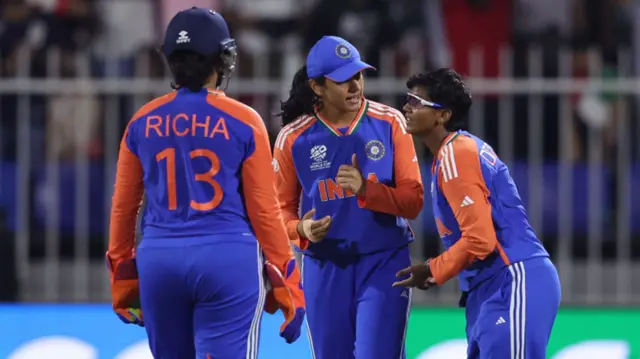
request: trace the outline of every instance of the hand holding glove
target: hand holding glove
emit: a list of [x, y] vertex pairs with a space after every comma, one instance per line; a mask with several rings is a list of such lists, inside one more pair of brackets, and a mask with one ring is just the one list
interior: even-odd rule
[[270, 285], [270, 289], [267, 295], [265, 307], [266, 312], [273, 314], [280, 308], [285, 318], [285, 322], [280, 326], [280, 336], [284, 338], [287, 343], [292, 343], [297, 340], [301, 332], [301, 327], [304, 320], [305, 313], [305, 302], [304, 295], [301, 283], [301, 276], [296, 264], [295, 258], [291, 258], [286, 263], [283, 271], [269, 261], [266, 261], [264, 267]]
[[111, 274], [110, 279], [114, 313], [125, 323], [144, 326], [144, 323], [141, 308], [139, 294], [139, 284], [138, 275], [135, 258], [125, 259], [117, 261], [113, 261], [107, 252], [106, 258], [108, 267]]

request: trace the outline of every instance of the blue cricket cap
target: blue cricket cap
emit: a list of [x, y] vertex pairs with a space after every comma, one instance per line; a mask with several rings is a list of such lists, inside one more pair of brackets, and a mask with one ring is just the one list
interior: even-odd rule
[[223, 17], [218, 13], [212, 10], [201, 8], [194, 7], [178, 12], [172, 19], [169, 24], [166, 31], [162, 52], [168, 57], [172, 52], [180, 50], [189, 50], [205, 56], [223, 52], [223, 44], [231, 39], [227, 24]]
[[348, 80], [357, 73], [365, 69], [375, 69], [374, 67], [362, 61], [358, 50], [350, 43], [344, 39], [336, 36], [324, 36], [312, 47], [306, 59], [307, 75], [310, 78], [326, 77], [337, 82], [343, 82]]

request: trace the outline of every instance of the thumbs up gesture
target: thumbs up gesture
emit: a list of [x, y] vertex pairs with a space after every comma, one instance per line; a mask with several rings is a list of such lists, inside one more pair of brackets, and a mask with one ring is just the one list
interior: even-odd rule
[[359, 195], [364, 195], [366, 188], [366, 183], [362, 175], [357, 161], [356, 154], [353, 154], [352, 157], [351, 165], [341, 165], [338, 171], [337, 178], [337, 183], [342, 189], [349, 190], [353, 193]]

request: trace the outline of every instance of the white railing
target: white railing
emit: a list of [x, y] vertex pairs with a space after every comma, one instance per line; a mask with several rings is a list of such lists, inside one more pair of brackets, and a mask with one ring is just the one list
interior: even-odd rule
[[[621, 76], [616, 80], [571, 79], [567, 56], [563, 54], [560, 78], [546, 79], [535, 76], [519, 79], [505, 77], [494, 79], [473, 76], [467, 80], [475, 98], [470, 117], [471, 130], [493, 141], [503, 159], [510, 165], [525, 197], [532, 224], [549, 247], [560, 270], [565, 303], [624, 305], [640, 304], [640, 260], [634, 257], [640, 234], [640, 212], [634, 199], [640, 199], [640, 187], [633, 179], [640, 180], [639, 154], [635, 139], [640, 138], [640, 122], [633, 113], [640, 87], [640, 79]], [[109, 297], [105, 266], [99, 254], [106, 248], [108, 215], [117, 150], [125, 118], [152, 96], [168, 91], [169, 79], [149, 79], [141, 73], [135, 78], [88, 78], [89, 60], [87, 56], [78, 56], [78, 78], [64, 80], [53, 70], [44, 80], [30, 77], [26, 67], [30, 60], [22, 54], [16, 77], [0, 79], [0, 96], [17, 95], [14, 99], [0, 102], [0, 114], [5, 106], [15, 106], [15, 118], [3, 118], [0, 124], [0, 163], [9, 164], [0, 175], [3, 182], [0, 203], [10, 202], [11, 233], [15, 234], [15, 256], [23, 301], [104, 301]], [[41, 100], [64, 96], [100, 96], [102, 121], [100, 129], [103, 156], [97, 165], [87, 151], [77, 151], [63, 164], [47, 153], [41, 131], [49, 125], [47, 111]], [[239, 76], [231, 80], [227, 93], [250, 99], [273, 130], [277, 128], [272, 114], [278, 102], [286, 96], [294, 69], [284, 69], [285, 76], [273, 80], [266, 75], [267, 65], [255, 61], [253, 78]], [[583, 156], [578, 162], [574, 161], [576, 94], [616, 93], [618, 100], [606, 104], [605, 115], [616, 119], [601, 130], [588, 130], [582, 138]], [[381, 77], [366, 80], [366, 94], [398, 107], [397, 98], [405, 92], [406, 74], [394, 74], [393, 56], [385, 55], [379, 65]], [[413, 246], [414, 258], [420, 259], [440, 242], [432, 229], [431, 211], [426, 208], [421, 219], [413, 222], [418, 238]], [[430, 293], [417, 293], [418, 303], [456, 303], [456, 288], [451, 284]], [[544, 153], [549, 146], [559, 148], [553, 160]], [[55, 68], [57, 54], [52, 53], [47, 60], [48, 68]], [[96, 221], [96, 215], [102, 224], [99, 234], [88, 224]], [[420, 150], [422, 163], [429, 169], [429, 158]], [[14, 144], [15, 157], [9, 154], [6, 140]], [[410, 63], [410, 71], [419, 71], [423, 64]], [[544, 122], [549, 113], [556, 117], [556, 123]], [[60, 227], [59, 222], [74, 219], [69, 227]], [[554, 97], [555, 105], [546, 105], [545, 97]], [[520, 96], [528, 103], [520, 112]], [[107, 73], [115, 73], [114, 66], [107, 65]], [[143, 59], [134, 68], [144, 69]], [[550, 133], [558, 138], [552, 141], [547, 138]], [[595, 65], [590, 73], [600, 73]], [[602, 138], [615, 138], [604, 144]]]

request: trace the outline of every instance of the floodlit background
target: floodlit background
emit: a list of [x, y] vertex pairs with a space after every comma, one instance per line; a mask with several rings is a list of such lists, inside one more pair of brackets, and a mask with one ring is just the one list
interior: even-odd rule
[[[637, 330], [640, 312], [640, 100], [640, 0], [2, 0], [0, 8], [0, 301], [15, 303], [0, 307], [0, 338], [0, 357], [30, 359], [27, 354], [10, 357], [25, 342], [38, 349], [47, 344], [57, 358], [112, 358], [145, 337], [142, 330], [116, 325], [108, 309], [109, 294], [104, 255], [115, 165], [120, 137], [132, 113], [149, 99], [170, 90], [167, 69], [156, 51], [166, 25], [175, 12], [193, 4], [218, 10], [226, 17], [240, 48], [239, 67], [226, 92], [259, 110], [274, 139], [281, 125], [273, 115], [287, 95], [291, 79], [312, 44], [323, 35], [334, 34], [352, 41], [379, 71], [366, 73], [365, 94], [371, 99], [401, 108], [406, 79], [412, 73], [448, 66], [466, 75], [475, 100], [470, 117], [471, 131], [487, 140], [509, 166], [527, 207], [532, 224], [560, 269], [564, 305], [549, 348], [553, 359], [587, 358], [630, 359], [640, 358], [640, 336]], [[424, 293], [416, 293], [406, 349], [411, 359], [457, 358], [464, 349], [462, 311], [451, 308], [458, 302], [455, 283]], [[442, 250], [428, 200], [420, 219], [411, 223], [418, 237], [412, 247], [414, 260], [422, 260]], [[305, 342], [275, 350], [276, 335], [264, 335], [262, 357], [270, 358], [291, 349], [290, 357], [303, 358], [309, 355]], [[420, 143], [416, 143], [423, 168], [423, 182], [429, 183], [431, 157]], [[272, 317], [265, 319], [262, 332], [276, 332], [279, 321]], [[62, 334], [61, 342], [28, 341]], [[119, 359], [147, 358], [133, 350]], [[437, 335], [429, 334], [435, 320], [444, 329]], [[30, 323], [17, 328], [10, 317]], [[104, 340], [122, 327], [121, 337]], [[94, 348], [72, 355], [75, 347]], [[585, 325], [600, 329], [585, 332]]]

